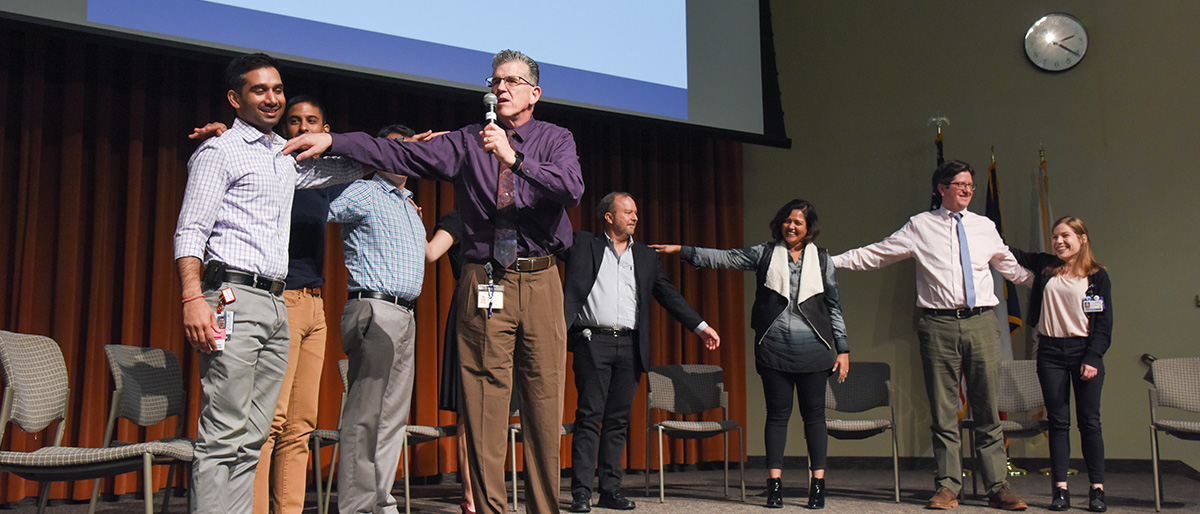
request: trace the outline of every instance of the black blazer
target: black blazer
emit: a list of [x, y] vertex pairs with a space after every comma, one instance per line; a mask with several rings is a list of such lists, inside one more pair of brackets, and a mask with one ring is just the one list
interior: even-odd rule
[[[1099, 368], [1104, 355], [1111, 344], [1111, 338], [1113, 319], [1111, 284], [1107, 271], [1102, 268], [1087, 277], [1090, 294], [1095, 294], [1104, 298], [1104, 311], [1096, 313], [1087, 313], [1089, 327], [1088, 350], [1083, 359], [1083, 363]], [[1051, 277], [1042, 273], [1046, 268], [1060, 264], [1061, 260], [1055, 254], [1027, 252], [1010, 247], [1018, 263], [1032, 272], [1034, 277], [1026, 322], [1031, 327], [1035, 327], [1040, 320], [1045, 286]]]
[[[687, 302], [679, 291], [668, 279], [663, 271], [657, 252], [644, 244], [634, 241], [628, 251], [633, 251], [634, 267], [638, 292], [637, 337], [640, 359], [639, 366], [643, 371], [649, 367], [650, 349], [650, 300], [652, 296], [677, 320], [689, 330], [694, 330], [704, 320]], [[564, 286], [564, 312], [568, 330], [568, 349], [572, 350], [581, 328], [575, 326], [577, 318], [586, 304], [587, 298], [595, 282], [607, 243], [606, 236], [580, 231], [574, 234], [574, 245], [559, 255], [567, 262]]]

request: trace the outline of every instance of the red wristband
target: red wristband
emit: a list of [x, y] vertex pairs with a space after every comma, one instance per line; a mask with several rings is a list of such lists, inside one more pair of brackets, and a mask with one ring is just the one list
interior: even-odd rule
[[187, 298], [184, 298], [182, 301], [183, 304], [185, 304], [198, 299], [202, 299], [206, 296], [204, 294], [201, 294]]

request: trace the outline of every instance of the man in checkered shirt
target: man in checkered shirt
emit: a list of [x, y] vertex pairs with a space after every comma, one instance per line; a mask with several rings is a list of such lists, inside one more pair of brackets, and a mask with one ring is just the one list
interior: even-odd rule
[[341, 322], [342, 346], [349, 359], [349, 387], [342, 417], [338, 507], [341, 514], [397, 512], [397, 501], [391, 494], [404, 440], [401, 433], [408, 421], [414, 380], [415, 324], [413, 310], [423, 282], [426, 232], [409, 190], [405, 189], [406, 177], [378, 171], [372, 178], [353, 182], [330, 205], [328, 221], [340, 223], [345, 260], [348, 271], [348, 296]]
[[292, 200], [295, 188], [315, 188], [352, 180], [362, 175], [361, 165], [333, 158], [307, 160], [298, 164], [292, 156], [281, 154], [285, 139], [271, 131], [284, 113], [285, 99], [283, 85], [274, 60], [263, 53], [235, 57], [226, 70], [227, 98], [238, 116], [231, 129], [202, 143], [188, 162], [189, 175], [175, 235], [175, 256], [182, 284], [184, 337], [200, 354], [201, 407], [191, 487], [193, 512], [219, 514], [248, 513], [252, 510], [254, 478], [260, 450], [268, 434], [287, 365], [289, 336], [285, 305], [281, 297], [287, 272]]

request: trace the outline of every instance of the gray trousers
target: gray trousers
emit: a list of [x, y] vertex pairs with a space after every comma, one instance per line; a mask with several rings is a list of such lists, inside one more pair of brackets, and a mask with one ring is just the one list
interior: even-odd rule
[[[265, 291], [241, 285], [223, 284], [234, 289], [236, 301], [223, 308], [234, 313], [234, 330], [227, 340], [223, 351], [199, 355], [199, 368], [202, 391], [195, 458], [192, 469], [192, 512], [208, 514], [239, 514], [252, 512], [254, 481], [260, 450], [268, 435], [287, 365], [289, 336], [285, 305], [281, 298]], [[216, 310], [219, 291], [205, 291], [206, 301]]]
[[403, 440], [401, 432], [408, 423], [414, 378], [415, 323], [411, 310], [382, 300], [352, 299], [346, 303], [341, 323], [343, 349], [349, 358], [349, 388], [341, 423], [341, 453], [338, 474], [338, 507], [341, 514], [368, 513], [397, 513], [397, 502], [391, 494], [399, 463]]
[[957, 319], [953, 316], [926, 314], [918, 321], [918, 333], [926, 387], [932, 417], [933, 449], [937, 467], [936, 486], [943, 486], [958, 494], [962, 486], [962, 453], [957, 414], [960, 409], [959, 389], [960, 377], [965, 375], [967, 403], [975, 423], [974, 434], [976, 451], [980, 458], [981, 477], [990, 494], [1007, 482], [1006, 457], [997, 406], [997, 388], [1000, 338], [995, 314], [989, 311], [966, 319]]

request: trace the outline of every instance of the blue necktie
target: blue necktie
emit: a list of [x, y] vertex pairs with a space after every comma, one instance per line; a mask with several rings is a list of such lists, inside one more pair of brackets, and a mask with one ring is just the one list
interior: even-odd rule
[[961, 213], [949, 213], [956, 221], [958, 242], [959, 242], [960, 263], [962, 267], [967, 307], [974, 308], [976, 303], [976, 299], [971, 261], [966, 232]]

